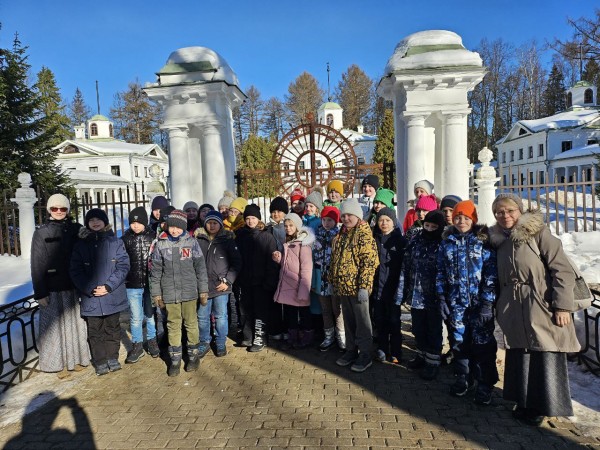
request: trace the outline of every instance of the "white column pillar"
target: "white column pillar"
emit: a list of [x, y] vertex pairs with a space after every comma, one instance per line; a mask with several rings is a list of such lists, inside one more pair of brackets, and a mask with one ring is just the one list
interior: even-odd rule
[[467, 126], [466, 121], [467, 115], [462, 113], [443, 114], [444, 142], [444, 167], [442, 171], [442, 179], [436, 182], [436, 191], [444, 195], [457, 195], [464, 199], [469, 199], [469, 180], [467, 150]]
[[407, 206], [407, 202], [409, 199], [409, 193], [406, 189], [406, 143], [405, 145], [406, 135], [405, 124], [402, 117], [396, 110], [397, 101], [394, 104], [394, 119], [395, 139], [394, 144], [396, 172], [397, 209], [397, 214], [401, 222], [402, 221], [408, 209]]
[[496, 195], [496, 183], [501, 179], [497, 177], [496, 170], [490, 164], [493, 157], [492, 151], [485, 147], [478, 153], [478, 158], [482, 165], [477, 172], [474, 181], [477, 186], [477, 210], [479, 222], [490, 226], [495, 223], [495, 218], [492, 211], [492, 205]]
[[169, 128], [169, 146], [170, 184], [171, 202], [175, 207], [180, 208], [188, 201], [192, 199], [191, 192], [192, 182], [188, 162], [188, 130], [187, 126]]
[[216, 207], [216, 204], [222, 196], [224, 191], [228, 188], [227, 183], [228, 179], [226, 171], [225, 156], [223, 150], [223, 143], [220, 126], [213, 124], [203, 126], [201, 141], [203, 184], [203, 202], [211, 204]]
[[19, 234], [21, 257], [27, 259], [31, 259], [31, 247], [33, 234], [35, 230], [35, 219], [33, 207], [38, 200], [34, 189], [30, 187], [32, 182], [30, 174], [23, 172], [18, 175], [18, 181], [22, 186], [15, 191], [15, 198], [11, 198], [10, 200], [17, 203], [19, 210]]
[[425, 115], [405, 115], [404, 121], [405, 125], [405, 160], [406, 164], [404, 174], [405, 177], [404, 182], [406, 199], [405, 202], [409, 199], [414, 197], [413, 188], [415, 183], [420, 180], [427, 178], [427, 161], [425, 149], [425, 129], [424, 125], [425, 119]]

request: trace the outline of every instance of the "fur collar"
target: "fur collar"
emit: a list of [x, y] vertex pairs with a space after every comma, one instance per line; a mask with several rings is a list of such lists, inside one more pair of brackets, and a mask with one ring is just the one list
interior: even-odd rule
[[[490, 234], [489, 228], [485, 225], [475, 224], [469, 233], [471, 233], [479, 240], [483, 242], [487, 242], [490, 238], [489, 234]], [[461, 234], [454, 225], [446, 227], [442, 234], [442, 239], [446, 239], [452, 236], [458, 236]]]
[[[221, 238], [228, 239], [228, 238], [232, 239], [234, 238], [234, 234], [233, 232], [222, 227], [216, 235], [214, 239]], [[204, 238], [210, 241], [208, 233], [203, 226], [195, 230], [194, 235], [195, 238]]]
[[312, 229], [306, 226], [302, 226], [298, 233], [297, 237], [291, 242], [300, 242], [304, 246], [312, 246], [316, 239], [316, 237]]
[[[520, 216], [516, 224], [510, 232], [510, 239], [517, 244], [522, 244], [529, 240], [542, 231], [545, 226], [542, 212], [538, 210], [529, 210]], [[507, 235], [501, 227], [497, 224], [490, 228], [490, 236], [491, 244], [496, 248], [500, 245], [507, 239]]]
[[110, 234], [112, 235], [112, 226], [113, 225], [109, 224], [100, 231], [93, 231], [88, 228], [84, 226], [81, 227], [78, 232], [78, 237], [81, 239], [91, 239], [94, 235], [97, 240], [99, 235]]

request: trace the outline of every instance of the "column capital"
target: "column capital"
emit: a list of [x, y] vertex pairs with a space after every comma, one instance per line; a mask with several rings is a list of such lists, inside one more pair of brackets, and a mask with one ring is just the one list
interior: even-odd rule
[[220, 134], [223, 127], [219, 122], [205, 122], [197, 126], [200, 128], [203, 135], [218, 135]]
[[427, 116], [426, 114], [408, 114], [404, 113], [400, 115], [402, 119], [405, 123], [407, 127], [416, 127], [414, 126], [424, 127], [424, 123]]
[[181, 125], [163, 126], [161, 128], [167, 131], [169, 135], [169, 139], [170, 138], [184, 137], [187, 138], [189, 133], [189, 128], [187, 124], [183, 124]]
[[462, 123], [462, 122], [471, 111], [442, 111], [442, 119], [444, 124]]

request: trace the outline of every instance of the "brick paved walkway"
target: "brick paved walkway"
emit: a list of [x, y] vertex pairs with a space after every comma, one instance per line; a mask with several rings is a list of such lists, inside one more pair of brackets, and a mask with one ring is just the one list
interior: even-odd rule
[[[425, 382], [403, 367], [377, 363], [364, 374], [354, 374], [349, 369], [336, 367], [337, 350], [322, 353], [314, 349], [286, 352], [272, 349], [251, 355], [241, 348], [233, 348], [225, 359], [208, 354], [197, 373], [183, 373], [177, 378], [167, 378], [165, 362], [145, 356], [138, 364], [124, 366], [124, 370], [98, 378], [89, 373], [75, 375], [79, 381], [45, 406], [16, 423], [4, 427], [0, 434], [0, 446], [10, 441], [6, 448], [40, 449], [45, 448], [107, 448], [182, 448], [286, 448], [290, 449], [399, 448], [482, 448], [507, 449], [600, 448], [600, 440], [583, 436], [567, 419], [549, 419], [538, 429], [521, 425], [511, 417], [508, 404], [501, 400], [500, 388], [496, 388], [493, 404], [487, 407], [475, 406], [469, 398], [456, 399], [447, 395], [447, 385], [451, 382], [450, 369], [444, 367], [438, 382]], [[411, 356], [407, 350], [404, 361]]]

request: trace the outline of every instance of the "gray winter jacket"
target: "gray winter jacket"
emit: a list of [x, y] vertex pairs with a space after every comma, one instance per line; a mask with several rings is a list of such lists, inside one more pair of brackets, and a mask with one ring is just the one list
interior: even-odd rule
[[198, 241], [187, 233], [183, 233], [178, 240], [172, 240], [167, 233], [163, 232], [158, 236], [156, 245], [151, 256], [151, 265], [149, 286], [151, 297], [161, 296], [164, 303], [176, 303], [195, 300], [203, 293], [208, 293], [208, 280], [205, 259], [201, 251]]
[[[492, 226], [489, 231], [491, 245], [497, 249], [498, 283], [500, 290], [496, 306], [497, 320], [505, 336], [507, 347], [537, 351], [562, 352], [576, 352], [580, 350], [573, 323], [567, 326], [559, 327], [553, 322], [553, 314], [556, 309], [571, 310], [573, 306], [573, 290], [575, 279], [574, 273], [562, 247], [561, 241], [552, 235], [544, 223], [542, 214], [536, 211], [528, 211], [521, 216], [508, 236], [498, 225]], [[542, 260], [528, 244], [532, 239], [537, 244]]]

